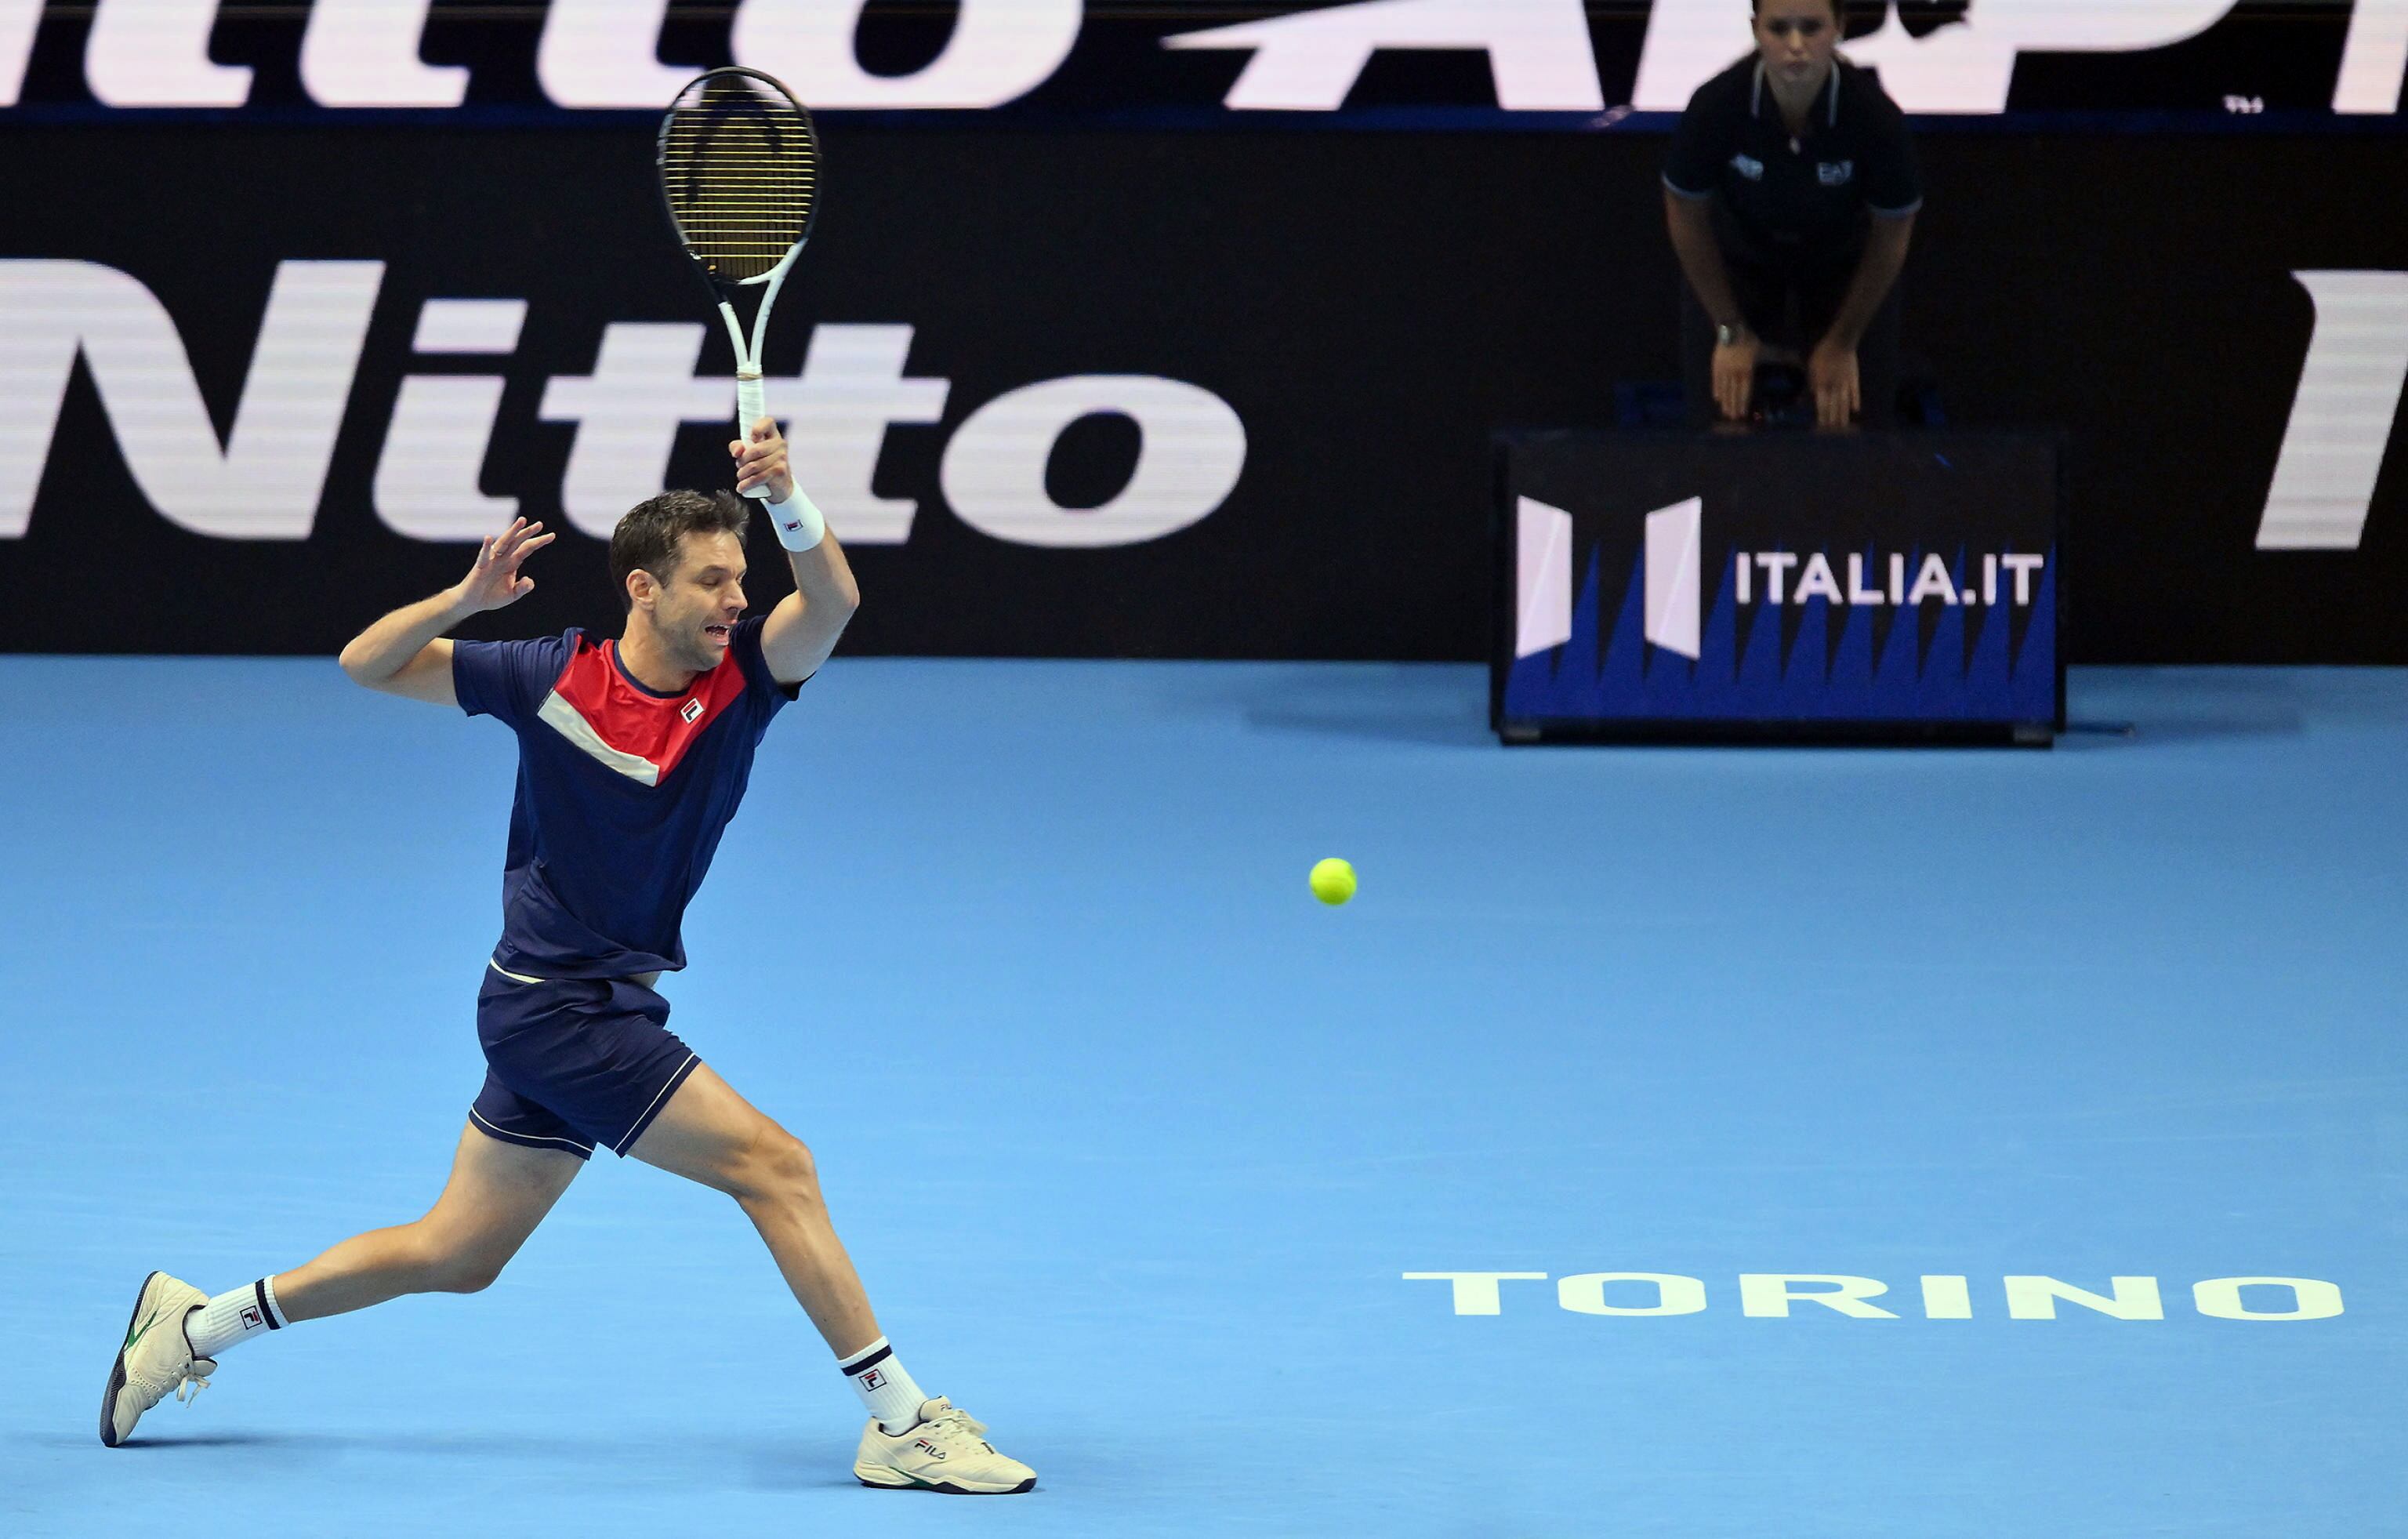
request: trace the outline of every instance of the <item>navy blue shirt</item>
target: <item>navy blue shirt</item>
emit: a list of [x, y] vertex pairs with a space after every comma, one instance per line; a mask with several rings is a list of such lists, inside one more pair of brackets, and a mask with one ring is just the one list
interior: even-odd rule
[[1785, 125], [1758, 58], [1752, 54], [1698, 87], [1680, 121], [1662, 178], [1679, 198], [1713, 201], [1713, 230], [1727, 259], [1761, 268], [1820, 272], [1852, 269], [1860, 259], [1870, 217], [1901, 218], [1920, 209], [1922, 194], [1914, 149], [1902, 114], [1871, 74], [1835, 55], [1831, 74], [1795, 137]]
[[597, 641], [575, 627], [557, 637], [502, 642], [459, 641], [453, 651], [453, 684], [463, 710], [501, 719], [516, 732], [521, 751], [503, 882], [503, 934], [494, 962], [506, 971], [544, 978], [616, 977], [683, 967], [681, 921], [745, 791], [756, 746], [795, 688], [774, 682], [761, 647], [762, 618], [739, 622], [722, 662], [674, 695], [652, 691], [628, 674], [611, 640]]

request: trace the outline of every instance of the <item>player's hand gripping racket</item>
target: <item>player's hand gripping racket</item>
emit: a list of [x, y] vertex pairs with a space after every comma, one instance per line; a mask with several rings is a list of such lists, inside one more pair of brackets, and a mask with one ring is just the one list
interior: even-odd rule
[[[707, 72], [684, 87], [671, 106], [659, 130], [657, 157], [665, 207], [677, 236], [693, 260], [730, 335], [737, 364], [738, 438], [750, 443], [753, 425], [766, 412], [760, 355], [774, 298], [810, 232], [815, 211], [820, 151], [810, 114], [778, 80], [756, 70], [727, 66]], [[749, 340], [738, 307], [755, 298]], [[767, 497], [769, 488], [765, 482], [745, 490], [748, 496]]]

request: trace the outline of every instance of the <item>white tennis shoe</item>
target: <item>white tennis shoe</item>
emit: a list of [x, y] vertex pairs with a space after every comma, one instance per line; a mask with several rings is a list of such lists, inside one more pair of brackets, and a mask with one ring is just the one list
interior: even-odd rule
[[1037, 1480], [1033, 1469], [996, 1452], [983, 1438], [988, 1429], [941, 1397], [922, 1403], [920, 1423], [899, 1434], [888, 1435], [874, 1417], [866, 1426], [853, 1471], [863, 1485], [882, 1489], [931, 1490], [950, 1494], [1010, 1494], [1030, 1491]]
[[208, 1297], [197, 1288], [155, 1270], [145, 1280], [107, 1384], [100, 1417], [99, 1433], [106, 1446], [118, 1446], [130, 1435], [140, 1417], [172, 1390], [179, 1402], [190, 1402], [207, 1384], [217, 1363], [194, 1357], [182, 1325], [190, 1310], [207, 1304]]

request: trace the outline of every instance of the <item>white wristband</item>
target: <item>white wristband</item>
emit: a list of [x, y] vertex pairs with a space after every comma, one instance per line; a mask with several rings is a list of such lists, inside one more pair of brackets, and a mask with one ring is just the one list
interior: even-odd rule
[[822, 542], [824, 533], [824, 520], [820, 511], [797, 487], [793, 490], [787, 501], [764, 503], [780, 543], [789, 551], [799, 553], [812, 549]]

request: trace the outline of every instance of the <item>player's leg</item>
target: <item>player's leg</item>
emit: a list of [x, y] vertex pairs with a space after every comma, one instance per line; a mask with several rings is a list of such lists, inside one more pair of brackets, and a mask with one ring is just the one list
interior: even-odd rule
[[882, 1335], [864, 1289], [829, 1218], [810, 1152], [799, 1140], [749, 1103], [707, 1066], [697, 1066], [627, 1153], [633, 1157], [731, 1196], [757, 1228], [792, 1291], [839, 1360], [856, 1354]]
[[470, 1125], [464, 1132], [447, 1185], [433, 1208], [416, 1222], [355, 1235], [293, 1272], [273, 1274], [213, 1298], [162, 1272], [146, 1277], [105, 1390], [100, 1430], [105, 1445], [122, 1444], [141, 1416], [171, 1390], [183, 1400], [216, 1370], [215, 1357], [238, 1341], [293, 1323], [356, 1310], [410, 1292], [472, 1292], [489, 1285], [565, 1191], [583, 1162], [575, 1153], [503, 1143]]
[[728, 1194], [753, 1222], [788, 1283], [870, 1413], [853, 1471], [863, 1484], [886, 1489], [928, 1489], [957, 1494], [1005, 1494], [1032, 1489], [1037, 1476], [1027, 1466], [996, 1452], [983, 1437], [986, 1429], [943, 1399], [925, 1399], [884, 1342], [854, 1269], [830, 1221], [810, 1152], [797, 1138], [753, 1107], [707, 1067], [696, 1066], [627, 1151], [628, 1155]]
[[471, 1125], [464, 1129], [446, 1187], [426, 1215], [408, 1224], [368, 1231], [342, 1242], [293, 1272], [275, 1275], [278, 1311], [288, 1324], [351, 1312], [412, 1292], [476, 1292], [491, 1285], [566, 1189], [585, 1161], [563, 1149], [530, 1148], [494, 1139]]

